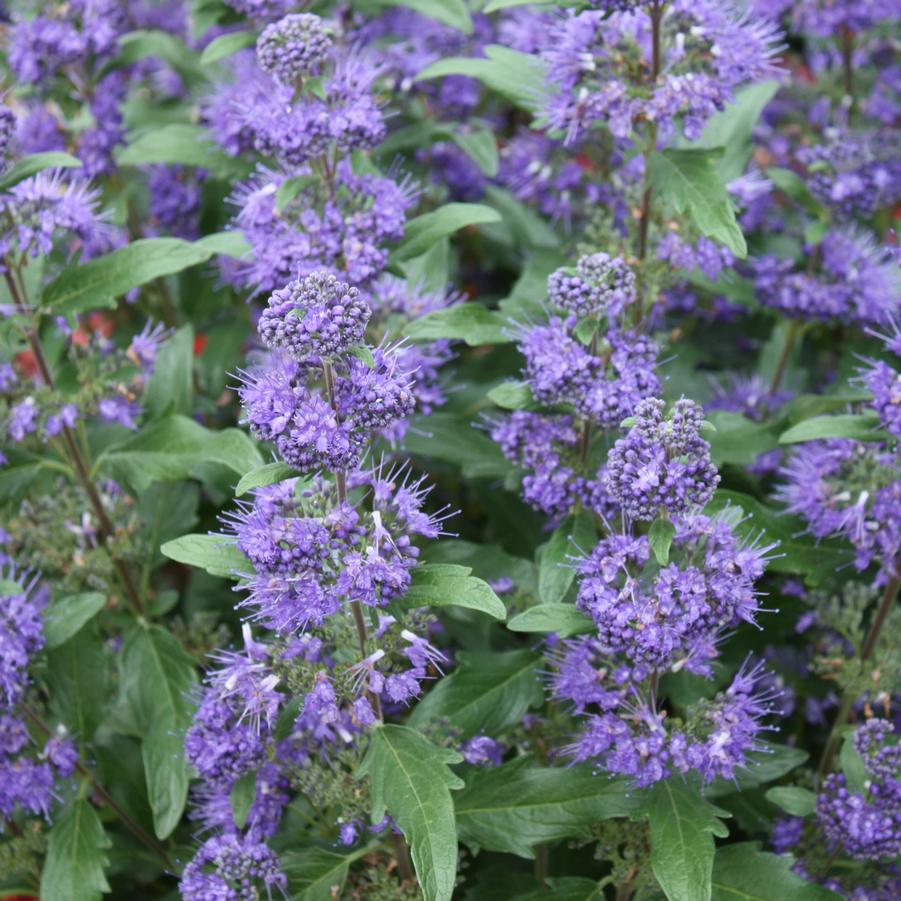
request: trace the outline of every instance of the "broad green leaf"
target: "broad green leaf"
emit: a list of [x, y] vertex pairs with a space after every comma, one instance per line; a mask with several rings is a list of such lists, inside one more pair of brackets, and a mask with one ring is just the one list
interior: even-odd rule
[[806, 817], [813, 813], [816, 806], [816, 797], [812, 791], [796, 786], [779, 786], [769, 789], [766, 793], [766, 798], [793, 816]]
[[492, 208], [481, 204], [467, 203], [449, 203], [431, 212], [425, 213], [409, 221], [406, 226], [404, 239], [392, 255], [393, 262], [399, 262], [411, 259], [424, 253], [437, 241], [469, 226], [500, 221], [500, 215]]
[[103, 75], [114, 69], [124, 67], [148, 58], [153, 58], [164, 61], [177, 71], [188, 84], [205, 82], [206, 78], [199, 66], [197, 53], [186, 46], [184, 41], [165, 31], [156, 29], [141, 29], [124, 34], [119, 39], [119, 51], [114, 59], [105, 65], [101, 71]]
[[732, 202], [716, 166], [716, 155], [707, 150], [694, 149], [690, 150], [669, 149], [651, 154], [649, 172], [655, 194], [668, 206], [672, 207], [676, 212], [688, 215], [701, 234], [719, 241], [729, 248], [736, 257], [743, 258], [748, 254], [745, 239], [737, 222]]
[[47, 852], [41, 875], [40, 896], [47, 901], [95, 901], [111, 891], [104, 872], [109, 863], [105, 851], [113, 846], [94, 807], [85, 798], [74, 798], [57, 815], [48, 836]]
[[235, 491], [236, 496], [242, 496], [254, 489], [271, 485], [299, 475], [293, 467], [279, 461], [271, 463], [266, 464], [251, 471], [242, 476], [237, 485]]
[[588, 765], [553, 768], [531, 766], [527, 758], [520, 758], [496, 768], [468, 769], [465, 776], [466, 787], [454, 798], [460, 837], [464, 843], [487, 850], [514, 854], [532, 859], [535, 845], [564, 838], [586, 838], [599, 820], [630, 815], [638, 808], [637, 794], [626, 780], [613, 780], [594, 773]]
[[294, 901], [332, 901], [341, 895], [341, 891], [346, 881], [349, 867], [351, 863], [369, 853], [371, 848], [364, 846], [348, 854], [340, 854], [323, 848], [309, 847], [289, 851], [281, 856], [282, 869], [289, 881], [289, 897]]
[[219, 431], [208, 430], [190, 418], [179, 415], [171, 415], [151, 422], [122, 442], [108, 449], [98, 458], [97, 467], [112, 472], [119, 481], [123, 481], [132, 486], [140, 493], [155, 481], [174, 481], [190, 477], [197, 469], [198, 464], [218, 463], [239, 476], [261, 466], [263, 461], [253, 441], [240, 429], [230, 428]]
[[795, 860], [789, 855], [779, 855], [761, 851], [758, 842], [727, 845], [717, 850], [714, 866], [712, 884], [712, 901], [809, 901], [839, 901], [840, 896], [825, 888], [805, 879], [791, 870]]
[[808, 754], [800, 749], [784, 745], [766, 743], [762, 750], [749, 752], [746, 766], [736, 769], [733, 779], [717, 779], [705, 788], [704, 796], [711, 799], [751, 789], [775, 781], [795, 769], [807, 760]]
[[545, 880], [550, 890], [540, 890], [523, 895], [517, 895], [514, 901], [546, 901], [551, 898], [555, 901], [604, 901], [605, 895], [600, 883], [594, 880], [582, 877], [552, 877]]
[[528, 383], [516, 381], [506, 381], [497, 386], [486, 394], [487, 399], [504, 409], [515, 410], [530, 409], [536, 406]]
[[[490, 184], [485, 187], [485, 197], [498, 211], [502, 217], [502, 224], [508, 235], [512, 245], [528, 249], [547, 249], [559, 247], [560, 238], [543, 217], [534, 210], [513, 196], [509, 190]], [[500, 229], [501, 225], [495, 226], [490, 225], [485, 228], [487, 233]], [[539, 300], [547, 294], [543, 286]]]
[[407, 324], [404, 329], [404, 335], [415, 340], [434, 340], [439, 339], [464, 340], [469, 347], [490, 344], [509, 343], [511, 339], [506, 333], [507, 323], [504, 317], [477, 302], [469, 302], [431, 312]]
[[657, 517], [652, 523], [648, 532], [648, 541], [658, 563], [662, 566], [666, 566], [669, 561], [669, 553], [675, 534], [675, 527], [670, 520]]
[[793, 170], [777, 167], [770, 167], [765, 170], [766, 175], [775, 185], [782, 192], [805, 208], [810, 213], [816, 215], [821, 210], [820, 205], [811, 192], [806, 181]]
[[251, 807], [256, 797], [257, 775], [253, 770], [237, 779], [230, 793], [230, 804], [234, 823], [240, 829], [244, 828]]
[[246, 574], [252, 572], [252, 567], [249, 561], [237, 547], [233, 537], [218, 535], [188, 534], [167, 542], [161, 546], [161, 552], [167, 557], [178, 562], [203, 569], [211, 575], [235, 579], [239, 578], [238, 573]]
[[176, 238], [162, 237], [136, 240], [105, 255], [66, 269], [44, 290], [41, 300], [42, 309], [53, 315], [69, 315], [99, 308], [115, 306], [117, 298], [154, 279], [175, 273], [208, 260], [214, 255], [214, 250]]
[[87, 592], [67, 596], [54, 601], [44, 612], [44, 632], [47, 649], [55, 649], [72, 637], [106, 605], [106, 596], [98, 592]]
[[472, 423], [451, 413], [437, 412], [423, 418], [413, 420], [415, 427], [408, 430], [403, 442], [403, 449], [407, 454], [446, 461], [461, 467], [464, 476], [468, 478], [504, 478], [510, 473], [510, 467], [499, 446]]
[[854, 731], [851, 727], [845, 731], [839, 754], [839, 764], [842, 772], [845, 776], [848, 788], [851, 792], [863, 794], [866, 792], [866, 785], [869, 779], [864, 760], [855, 748], [853, 740]]
[[107, 700], [108, 682], [107, 665], [103, 645], [95, 624], [87, 622], [73, 636], [57, 647], [47, 652], [47, 665], [46, 680], [50, 690], [51, 708], [54, 714], [80, 742], [86, 743], [90, 741], [103, 719]]
[[457, 606], [482, 612], [498, 620], [506, 619], [506, 607], [486, 582], [470, 575], [467, 567], [422, 564], [414, 570], [411, 584], [403, 598], [396, 602], [404, 608]]
[[865, 413], [863, 414], [843, 414], [827, 416], [819, 416], [805, 420], [783, 432], [779, 437], [779, 444], [791, 444], [829, 438], [846, 438], [864, 441], [885, 441], [886, 433], [879, 430], [880, 420], [876, 413]]
[[444, 293], [447, 289], [450, 279], [450, 238], [444, 238], [436, 242], [427, 252], [402, 263], [400, 267], [411, 290], [427, 292]]
[[553, 0], [491, 0], [484, 8], [483, 12], [487, 14], [493, 12], [515, 7], [529, 5], [545, 5], [555, 1]]
[[710, 901], [712, 893], [712, 874], [714, 858], [714, 836], [727, 837], [728, 830], [719, 818], [729, 814], [704, 800], [697, 787], [684, 781], [679, 776], [657, 782], [647, 792], [644, 805], [649, 824], [651, 845], [650, 863], [654, 874], [669, 901]]
[[179, 165], [203, 168], [218, 176], [227, 177], [242, 173], [242, 164], [223, 152], [202, 126], [190, 123], [171, 123], [141, 133], [129, 144], [116, 154], [117, 163], [122, 166], [135, 166], [151, 164]]
[[152, 374], [143, 397], [143, 404], [150, 415], [154, 418], [158, 418], [167, 413], [189, 414], [192, 409], [193, 390], [194, 332], [191, 324], [185, 324], [165, 341], [159, 349]]
[[459, 653], [460, 666], [448, 676], [440, 680], [415, 708], [409, 720], [410, 725], [419, 728], [432, 721], [447, 720], [467, 738], [480, 732], [496, 735], [509, 726], [520, 721], [529, 708], [543, 703], [543, 692], [539, 672], [542, 662], [540, 657], [527, 649], [487, 654]]
[[469, 10], [464, 0], [379, 0], [380, 5], [405, 7], [414, 11], [443, 23], [466, 34], [471, 34], [473, 30], [473, 25]]
[[512, 555], [497, 545], [471, 542], [455, 539], [446, 538], [429, 548], [428, 557], [430, 563], [449, 563], [466, 566], [481, 578], [487, 579], [510, 578], [515, 586], [531, 593], [537, 591], [537, 572], [532, 561]]
[[512, 631], [530, 633], [554, 633], [564, 638], [582, 634], [588, 634], [597, 629], [592, 620], [569, 603], [549, 603], [534, 606], [512, 617], [507, 623], [507, 628]]
[[547, 90], [543, 65], [537, 57], [497, 45], [491, 44], [484, 48], [485, 58], [454, 57], [443, 59], [431, 64], [418, 74], [417, 80], [427, 80], [453, 75], [467, 76], [478, 80], [520, 108], [530, 111], [536, 109]]
[[588, 553], [594, 547], [597, 537], [592, 513], [582, 510], [575, 514], [567, 516], [552, 534], [549, 540], [538, 549], [536, 561], [539, 568], [539, 596], [543, 604], [554, 604], [560, 602], [565, 596], [574, 580], [576, 563], [573, 559]]
[[0, 192], [6, 191], [22, 181], [44, 170], [54, 168], [79, 168], [83, 165], [79, 159], [65, 152], [52, 151], [28, 155], [20, 159], [4, 173], [0, 177]]
[[711, 448], [711, 458], [715, 464], [752, 465], [759, 455], [778, 447], [778, 435], [781, 427], [778, 423], [756, 422], [732, 411], [711, 411], [707, 418], [717, 430], [706, 436]]
[[255, 45], [257, 38], [256, 32], [248, 30], [228, 33], [220, 36], [209, 43], [203, 51], [200, 57], [200, 65], [205, 66], [210, 65], [234, 54], [243, 49]]
[[452, 130], [451, 136], [454, 141], [476, 164], [483, 173], [491, 179], [497, 176], [499, 164], [499, 158], [495, 133], [488, 127], [473, 127], [465, 131], [458, 129]]
[[231, 230], [206, 235], [194, 242], [194, 246], [208, 251], [213, 255], [219, 255], [231, 257], [237, 259], [244, 259], [251, 254], [252, 250], [241, 231]]
[[463, 759], [456, 751], [436, 747], [418, 732], [405, 726], [386, 725], [372, 730], [368, 751], [357, 772], [370, 777], [372, 797], [372, 820], [377, 823], [388, 813], [394, 818], [406, 838], [421, 889], [426, 901], [450, 901], [454, 890], [457, 862], [457, 836], [453, 801], [449, 791], [463, 788], [463, 783], [447, 766]]

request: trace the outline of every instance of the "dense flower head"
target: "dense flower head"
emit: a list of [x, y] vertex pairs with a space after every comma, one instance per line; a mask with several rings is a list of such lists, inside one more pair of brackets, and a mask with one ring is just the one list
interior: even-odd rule
[[621, 655], [637, 673], [683, 666], [692, 671], [706, 672], [719, 634], [743, 621], [753, 623], [759, 607], [755, 583], [763, 573], [766, 549], [743, 544], [733, 535], [731, 520], [697, 515], [677, 520], [668, 565], [652, 564], [648, 537], [616, 534], [602, 540], [578, 566], [579, 584], [576, 606], [592, 617], [598, 628], [598, 640], [608, 653]]
[[897, 437], [901, 437], [901, 372], [881, 360], [872, 364], [863, 374], [863, 380], [867, 389], [873, 396], [873, 406], [877, 413], [884, 428], [891, 434]]
[[607, 488], [633, 519], [651, 520], [662, 510], [671, 515], [679, 515], [692, 507], [705, 505], [712, 495], [719, 481], [719, 475], [710, 460], [710, 446], [700, 435], [704, 414], [696, 402], [684, 399], [675, 403], [670, 418], [664, 418], [665, 402], [655, 398], [647, 398], [635, 407], [635, 421], [626, 437], [618, 440], [608, 456], [607, 473]]
[[16, 128], [16, 117], [12, 110], [4, 104], [0, 104], [0, 168], [4, 167], [11, 144], [14, 139]]
[[195, 175], [185, 168], [180, 166], [157, 165], [152, 167], [148, 175], [149, 212], [153, 221], [161, 231], [179, 237], [190, 239], [197, 237], [201, 204], [201, 183], [202, 171]]
[[259, 21], [270, 21], [281, 18], [291, 11], [291, 9], [297, 5], [295, 0], [226, 0], [228, 6], [252, 20]]
[[324, 270], [318, 270], [292, 282], [272, 294], [258, 324], [258, 329], [264, 344], [273, 349], [279, 348], [287, 351], [299, 360], [336, 358], [347, 352], [350, 348], [361, 344], [372, 311], [357, 289]]
[[498, 766], [503, 762], [504, 750], [504, 745], [487, 735], [481, 734], [469, 739], [461, 744], [460, 749], [466, 764], [482, 766]]
[[36, 578], [11, 571], [7, 573], [0, 572], [3, 587], [0, 591], [0, 696], [6, 709], [14, 709], [28, 682], [28, 669], [32, 658], [44, 645], [42, 612], [47, 600], [47, 592], [38, 586]]
[[625, 261], [601, 252], [579, 258], [575, 271], [565, 268], [557, 269], [548, 279], [548, 292], [551, 303], [581, 318], [586, 316], [603, 314], [612, 317], [621, 313], [625, 306], [633, 302], [636, 296], [634, 271]]
[[267, 25], [257, 40], [256, 51], [261, 68], [285, 85], [293, 85], [305, 77], [317, 74], [328, 56], [333, 44], [330, 28], [321, 17], [308, 13], [287, 15], [277, 22]]
[[226, 834], [212, 837], [203, 843], [195, 856], [184, 869], [179, 885], [182, 897], [188, 901], [210, 901], [214, 899], [234, 899], [238, 901], [250, 901], [262, 897], [272, 897], [274, 891], [284, 893], [287, 887], [287, 878], [281, 870], [277, 856], [266, 843], [252, 836]]

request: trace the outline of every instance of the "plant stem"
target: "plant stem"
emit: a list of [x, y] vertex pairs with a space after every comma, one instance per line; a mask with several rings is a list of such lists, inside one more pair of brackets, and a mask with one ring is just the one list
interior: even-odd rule
[[[63, 426], [61, 434], [65, 447], [78, 479], [87, 497], [98, 523], [98, 534], [102, 544], [107, 545], [115, 534], [115, 529], [106, 511], [96, 486], [90, 474], [90, 468], [80, 448], [73, 430], [67, 426]], [[143, 615], [143, 605], [137, 587], [126, 564], [107, 546], [107, 552], [121, 580], [128, 602], [138, 616]], [[26, 328], [26, 336], [42, 380], [51, 390], [55, 390], [55, 384], [44, 354], [39, 335], [32, 325]], [[4, 277], [17, 308], [22, 313], [27, 315], [33, 312], [27, 297], [21, 294], [7, 264]]]
[[800, 320], [792, 319], [789, 324], [789, 328], [776, 366], [770, 386], [769, 391], [771, 395], [776, 393], [779, 389], [786, 370], [789, 359], [796, 343], [797, 339], [801, 332], [801, 325]]
[[[887, 583], [879, 605], [861, 649], [860, 660], [862, 664], [868, 660], [874, 651], [901, 584], [901, 555], [895, 562], [895, 573]], [[849, 717], [856, 697], [852, 692], [847, 692], [844, 698], [832, 729], [818, 769], [818, 778], [821, 779], [829, 773], [841, 739], [841, 733]]]
[[853, 55], [854, 49], [854, 34], [848, 27], [842, 26], [839, 33], [839, 38], [842, 61], [843, 87], [845, 95], [850, 99], [853, 108], [854, 95]]

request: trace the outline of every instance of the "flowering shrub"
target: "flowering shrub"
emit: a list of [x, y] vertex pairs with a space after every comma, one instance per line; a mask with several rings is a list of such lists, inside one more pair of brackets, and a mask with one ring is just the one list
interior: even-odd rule
[[113, 898], [255, 899], [600, 899], [878, 901], [901, 898], [901, 277], [894, 225], [901, 196], [897, 6], [884, 0], [575, 0], [322, 0], [49, 0], [8, 5], [0, 135], [0, 896], [61, 901]]

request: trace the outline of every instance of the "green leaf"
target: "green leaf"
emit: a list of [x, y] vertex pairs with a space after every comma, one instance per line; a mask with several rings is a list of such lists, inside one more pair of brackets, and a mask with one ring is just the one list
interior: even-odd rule
[[725, 796], [740, 791], [745, 791], [775, 781], [795, 769], [807, 760], [808, 754], [803, 750], [789, 746], [767, 743], [762, 750], [750, 752], [746, 765], [737, 769], [733, 779], [717, 779], [705, 788], [705, 796], [709, 799]]
[[72, 637], [106, 605], [106, 596], [98, 592], [88, 592], [68, 596], [54, 601], [44, 613], [44, 632], [47, 648], [52, 649], [59, 647]]
[[406, 226], [404, 239], [392, 255], [392, 260], [397, 263], [411, 259], [424, 253], [437, 241], [469, 226], [500, 221], [500, 215], [492, 208], [481, 204], [467, 203], [450, 203], [410, 220]]
[[208, 234], [194, 242], [194, 246], [209, 251], [212, 256], [219, 255], [231, 257], [237, 259], [246, 259], [251, 253], [251, 248], [241, 231], [233, 230]]
[[698, 788], [677, 777], [659, 781], [647, 791], [645, 809], [649, 823], [651, 844], [650, 867], [669, 901], [710, 901], [712, 893], [712, 874], [714, 858], [714, 835], [724, 837], [728, 835], [728, 830], [719, 818], [730, 814], [710, 804], [702, 797]]
[[816, 805], [816, 797], [812, 791], [796, 786], [778, 786], [770, 789], [766, 792], [766, 798], [793, 816], [802, 817], [808, 816], [814, 812]]
[[186, 46], [184, 41], [165, 31], [153, 29], [141, 29], [124, 34], [119, 39], [119, 51], [115, 58], [104, 65], [101, 71], [101, 76], [115, 69], [124, 67], [149, 58], [165, 61], [182, 76], [187, 85], [206, 82], [206, 76], [199, 67], [197, 54]]
[[257, 39], [256, 32], [248, 30], [228, 33], [220, 36], [209, 43], [203, 51], [200, 57], [200, 64], [205, 67], [230, 56], [247, 47], [253, 46]]
[[520, 758], [499, 767], [482, 769], [470, 768], [466, 774], [466, 787], [454, 798], [461, 841], [478, 848], [533, 858], [535, 845], [564, 838], [587, 838], [599, 820], [631, 815], [638, 807], [637, 794], [627, 780], [612, 780], [596, 775], [588, 765], [552, 768], [530, 766], [528, 758]]
[[462, 75], [476, 79], [520, 108], [531, 111], [538, 107], [542, 96], [547, 92], [544, 67], [539, 59], [534, 56], [497, 45], [491, 44], [484, 48], [485, 58], [453, 57], [436, 61], [418, 74], [417, 80], [427, 80], [453, 75]]
[[847, 438], [864, 441], [885, 441], [886, 434], [879, 430], [880, 420], [876, 413], [865, 413], [863, 414], [848, 414], [817, 416], [803, 421], [783, 432], [779, 437], [779, 444], [792, 444], [828, 438]]
[[236, 486], [235, 493], [238, 497], [242, 496], [254, 489], [274, 484], [299, 475], [294, 468], [280, 461], [276, 461], [257, 468], [243, 475]]
[[340, 896], [348, 874], [348, 869], [351, 863], [369, 853], [372, 848], [364, 846], [348, 854], [342, 854], [316, 847], [309, 847], [287, 852], [281, 856], [282, 869], [289, 881], [289, 897], [294, 901], [332, 901]]
[[463, 782], [449, 769], [448, 764], [461, 762], [462, 757], [454, 750], [438, 748], [417, 732], [404, 726], [386, 725], [372, 730], [368, 751], [359, 768], [359, 774], [370, 776], [372, 796], [372, 821], [381, 822], [387, 810], [395, 820], [406, 838], [421, 889], [426, 901], [450, 901], [454, 890], [457, 862], [457, 836], [453, 801], [450, 792], [463, 787]]
[[794, 860], [790, 855], [778, 855], [760, 851], [759, 843], [754, 842], [728, 845], [717, 849], [712, 880], [712, 901], [795, 901], [839, 901], [840, 896], [825, 888], [807, 880], [792, 871]]
[[256, 796], [257, 773], [253, 770], [237, 779], [230, 793], [230, 804], [234, 822], [238, 829], [243, 829], [247, 821], [248, 814]]
[[486, 127], [473, 128], [471, 130], [463, 131], [456, 129], [451, 132], [451, 136], [454, 141], [476, 164], [486, 177], [493, 178], [497, 175], [499, 166], [499, 158], [496, 139], [493, 131]]
[[115, 154], [118, 164], [122, 166], [137, 166], [151, 164], [179, 165], [203, 168], [219, 177], [229, 177], [242, 173], [242, 164], [222, 151], [203, 126], [191, 123], [169, 123], [141, 133], [129, 144]]
[[486, 394], [487, 399], [504, 409], [513, 410], [529, 409], [535, 407], [535, 402], [528, 383], [522, 382], [506, 381], [492, 389]]
[[549, 540], [538, 549], [536, 561], [539, 568], [539, 596], [543, 604], [554, 604], [560, 602], [566, 595], [575, 578], [575, 567], [571, 558], [590, 551], [594, 546], [597, 537], [592, 513], [582, 510], [575, 514], [567, 516], [552, 534]]
[[92, 623], [86, 623], [73, 636], [57, 647], [47, 652], [47, 670], [46, 677], [51, 697], [51, 708], [54, 714], [81, 743], [89, 743], [102, 720], [107, 699], [108, 681], [107, 666], [103, 646], [97, 629]]
[[159, 349], [152, 374], [149, 379], [142, 403], [153, 418], [158, 418], [167, 413], [189, 414], [192, 410], [193, 391], [194, 333], [192, 325], [187, 324], [176, 331]]
[[279, 186], [276, 193], [276, 212], [281, 214], [284, 210], [298, 195], [303, 190], [316, 182], [316, 177], [312, 175], [301, 175], [290, 177], [284, 180]]
[[482, 612], [498, 620], [506, 620], [506, 609], [502, 601], [485, 581], [469, 575], [467, 567], [421, 564], [414, 570], [410, 586], [403, 598], [396, 602], [405, 609], [430, 606], [438, 607], [457, 606]]
[[718, 466], [728, 463], [735, 465], [752, 465], [760, 455], [778, 446], [778, 434], [781, 428], [778, 423], [756, 422], [732, 411], [712, 411], [708, 417], [717, 430], [707, 436], [711, 449], [711, 459]]
[[65, 152], [52, 151], [28, 155], [20, 159], [7, 171], [0, 176], [0, 192], [6, 191], [22, 181], [42, 171], [52, 168], [78, 168], [82, 166], [81, 160]]
[[108, 449], [98, 458], [97, 466], [112, 472], [118, 480], [133, 486], [139, 494], [155, 481], [174, 481], [190, 477], [197, 469], [198, 464], [218, 463], [240, 476], [261, 466], [263, 461], [253, 441], [240, 429], [230, 428], [219, 431], [208, 430], [190, 418], [179, 415], [171, 415], [151, 422], [122, 442]]
[[652, 523], [648, 532], [648, 541], [658, 563], [662, 566], [666, 566], [669, 561], [669, 554], [672, 542], [675, 536], [675, 527], [670, 520], [657, 517]]
[[364, 363], [369, 369], [375, 369], [375, 360], [371, 349], [365, 343], [348, 348], [347, 353]]
[[49, 833], [47, 851], [41, 876], [40, 895], [42, 899], [65, 899], [69, 901], [94, 901], [111, 890], [104, 872], [109, 863], [105, 851], [112, 846], [96, 811], [86, 799], [76, 798], [71, 801], [56, 815], [55, 822]]
[[472, 347], [489, 344], [509, 343], [511, 339], [506, 333], [506, 320], [497, 313], [489, 310], [479, 302], [469, 302], [434, 311], [407, 324], [404, 329], [404, 334], [415, 340], [434, 340], [439, 339], [462, 340]]
[[396, 6], [404, 7], [441, 22], [466, 34], [471, 34], [473, 30], [473, 23], [468, 9], [464, 0], [379, 0], [381, 5]]
[[534, 606], [512, 617], [507, 623], [507, 628], [512, 631], [530, 633], [555, 633], [564, 638], [582, 634], [588, 634], [597, 629], [594, 622], [569, 603], [548, 603]]
[[467, 738], [479, 732], [496, 735], [509, 726], [520, 721], [529, 708], [542, 703], [543, 694], [538, 672], [542, 659], [527, 649], [500, 653], [480, 654], [463, 652], [459, 654], [460, 666], [451, 674], [441, 680], [415, 708], [409, 720], [411, 726], [418, 728], [431, 721], [446, 720]]
[[669, 148], [652, 154], [649, 162], [651, 183], [665, 204], [688, 216], [703, 235], [720, 241], [738, 257], [743, 259], [747, 254], [746, 242], [736, 219], [732, 203], [715, 163], [717, 157], [710, 150]]
[[41, 300], [42, 309], [53, 315], [69, 315], [103, 307], [114, 307], [117, 298], [154, 279], [176, 273], [210, 259], [214, 251], [197, 243], [191, 243], [177, 238], [163, 237], [137, 240], [108, 254], [66, 269], [44, 290]]
[[509, 474], [510, 467], [498, 445], [469, 421], [451, 413], [436, 412], [426, 418], [413, 420], [415, 427], [408, 430], [403, 441], [403, 448], [406, 454], [442, 460], [460, 466], [466, 478], [503, 478]]
[[765, 174], [774, 185], [791, 199], [796, 201], [810, 213], [817, 216], [821, 210], [820, 205], [811, 192], [805, 180], [792, 170], [778, 167], [770, 167], [765, 170]]
[[515, 901], [546, 901], [551, 898], [555, 901], [604, 901], [605, 896], [600, 883], [592, 879], [581, 877], [550, 877], [545, 880], [551, 891], [542, 890], [531, 892], [525, 895], [517, 895]]
[[555, 0], [492, 0], [485, 6], [483, 11], [485, 14], [510, 8], [527, 5], [538, 5], [549, 4]]
[[866, 794], [866, 785], [869, 779], [864, 760], [854, 747], [854, 730], [850, 728], [845, 731], [839, 755], [839, 764], [842, 772], [845, 776], [848, 788], [852, 793]]
[[238, 573], [251, 573], [253, 568], [249, 561], [237, 547], [233, 537], [218, 535], [189, 534], [167, 542], [161, 546], [161, 552], [167, 557], [178, 562], [203, 569], [211, 575], [234, 579], [239, 579]]
[[[502, 216], [504, 230], [509, 237], [510, 245], [518, 245], [526, 249], [541, 250], [547, 251], [560, 245], [560, 238], [547, 222], [534, 210], [516, 198], [507, 190], [496, 185], [488, 184], [485, 188], [485, 196]], [[546, 295], [546, 286], [542, 286], [539, 298], [543, 299]], [[489, 232], [496, 226], [487, 226], [485, 230]]]

